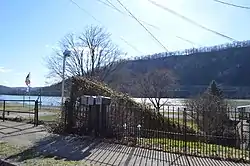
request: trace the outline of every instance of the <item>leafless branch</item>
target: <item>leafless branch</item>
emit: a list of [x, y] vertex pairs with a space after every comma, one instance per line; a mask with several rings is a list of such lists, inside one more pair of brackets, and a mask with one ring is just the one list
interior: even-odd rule
[[137, 84], [138, 88], [137, 89], [142, 97], [147, 97], [156, 110], [156, 111], [160, 111], [160, 108], [168, 101], [164, 101], [162, 104], [162, 98], [164, 98], [168, 97], [169, 94], [168, 89], [174, 86], [176, 82], [176, 79], [171, 71], [165, 70], [158, 70], [150, 72], [149, 72], [143, 75], [139, 76]]
[[102, 28], [97, 26], [91, 26], [86, 27], [83, 33], [79, 35], [71, 34], [66, 35], [60, 42], [60, 49], [55, 51], [55, 54], [47, 59], [47, 66], [50, 72], [50, 75], [54, 77], [57, 76], [62, 77], [62, 69], [63, 55], [63, 51], [67, 49], [71, 51], [71, 56], [67, 58], [65, 69], [65, 77], [78, 76], [94, 77], [98, 80], [103, 81], [123, 63], [117, 63], [121, 58], [122, 53], [117, 46], [112, 43], [111, 39], [111, 34], [107, 32]]

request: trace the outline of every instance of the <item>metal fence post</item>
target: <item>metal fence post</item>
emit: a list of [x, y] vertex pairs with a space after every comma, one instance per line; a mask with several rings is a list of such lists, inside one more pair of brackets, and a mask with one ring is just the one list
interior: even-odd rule
[[96, 112], [98, 117], [100, 118], [97, 118], [98, 122], [97, 131], [97, 136], [100, 137], [102, 136], [102, 125], [103, 125], [102, 121], [102, 117], [101, 110], [102, 112], [101, 108], [102, 110], [101, 105], [100, 105], [95, 108], [98, 108], [97, 112]]
[[5, 103], [5, 99], [3, 102], [3, 114], [2, 112], [3, 119], [3, 123], [5, 120], [5, 106], [6, 108]]
[[185, 147], [184, 148], [186, 154], [187, 152], [187, 117], [186, 108], [184, 108], [183, 116], [184, 120], [184, 133]]
[[184, 149], [185, 153], [185, 157], [187, 161], [188, 166], [191, 166], [189, 159], [187, 156], [188, 152], [187, 154], [187, 115], [186, 108], [184, 108], [183, 117], [184, 115], [183, 119], [184, 117], [184, 133], [185, 147]]
[[35, 126], [38, 126], [38, 100], [36, 100], [35, 103], [35, 110], [34, 123]]

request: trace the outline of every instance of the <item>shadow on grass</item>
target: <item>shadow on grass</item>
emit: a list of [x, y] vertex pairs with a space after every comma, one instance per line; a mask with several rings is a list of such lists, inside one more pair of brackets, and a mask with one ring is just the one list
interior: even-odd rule
[[[93, 139], [89, 137], [83, 137], [61, 136], [51, 136], [37, 142], [34, 146], [29, 148], [8, 157], [5, 159], [10, 161], [24, 163], [31, 160], [35, 159], [36, 162], [39, 162], [40, 159], [44, 160], [52, 158], [56, 163], [56, 161], [61, 162], [73, 162], [71, 161], [81, 162], [82, 160], [87, 161], [93, 164], [118, 165], [123, 161], [124, 163], [137, 162], [132, 159], [138, 158], [138, 160], [147, 160], [149, 161], [153, 159], [152, 155], [144, 154], [140, 152], [144, 151], [140, 148], [131, 147], [118, 144], [116, 144], [112, 141], [106, 141], [102, 139]], [[155, 159], [160, 160], [161, 159]]]
[[[186, 162], [186, 158], [181, 155], [176, 154], [164, 153], [157, 151], [136, 147], [132, 147], [116, 144], [114, 144], [114, 141], [106, 141], [97, 139], [93, 139], [89, 137], [83, 137], [61, 136], [55, 135], [46, 138], [37, 142], [34, 146], [29, 148], [25, 150], [20, 151], [13, 155], [9, 156], [6, 160], [25, 163], [25, 162], [33, 160], [35, 162], [40, 162], [36, 159], [53, 159], [53, 162], [48, 165], [54, 165], [56, 161], [61, 164], [66, 165], [71, 162], [78, 162], [74, 165], [78, 165], [83, 160], [88, 161], [94, 164], [115, 165], [121, 165], [122, 163], [126, 165], [133, 165], [141, 163], [147, 163], [144, 165], [154, 165], [160, 162], [167, 165], [170, 163], [179, 163]], [[209, 165], [209, 163], [214, 163], [217, 161], [208, 161], [211, 159], [199, 158], [192, 158], [192, 163], [197, 166], [198, 160], [207, 161]], [[230, 162], [222, 163], [221, 161], [220, 165], [236, 165], [236, 163], [228, 163]]]
[[19, 162], [22, 162], [26, 160], [37, 158], [49, 158], [69, 160], [77, 161], [82, 160], [91, 154], [91, 150], [96, 147], [99, 143], [98, 139], [94, 141], [92, 139], [88, 138], [81, 139], [79, 138], [74, 137], [56, 136], [50, 136], [46, 138], [41, 140], [34, 145], [34, 146], [14, 155], [8, 157], [7, 159]]

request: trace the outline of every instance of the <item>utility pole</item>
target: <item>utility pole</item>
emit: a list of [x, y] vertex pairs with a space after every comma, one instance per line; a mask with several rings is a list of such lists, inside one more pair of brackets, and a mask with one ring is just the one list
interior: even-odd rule
[[61, 96], [61, 109], [63, 112], [64, 97], [64, 90], [65, 78], [64, 74], [65, 76], [65, 68], [66, 58], [69, 57], [70, 57], [71, 52], [69, 50], [65, 50], [63, 54], [63, 66], [62, 81]]

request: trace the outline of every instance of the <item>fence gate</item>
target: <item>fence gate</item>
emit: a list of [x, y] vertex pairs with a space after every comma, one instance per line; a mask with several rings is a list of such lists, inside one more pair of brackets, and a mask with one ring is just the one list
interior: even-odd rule
[[65, 116], [66, 122], [66, 126], [69, 132], [76, 132], [81, 135], [103, 136], [106, 134], [106, 129], [107, 127], [106, 122], [107, 118], [106, 118], [109, 105], [111, 100], [110, 99], [106, 97], [96, 96], [86, 96], [86, 95], [79, 98], [75, 103], [67, 102], [66, 107], [66, 112]]
[[36, 127], [38, 124], [38, 100], [0, 100], [0, 113], [1, 111], [0, 118], [3, 120], [1, 121], [9, 120], [13, 120], [26, 121], [33, 122]]

